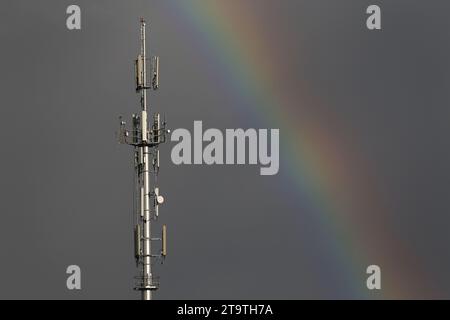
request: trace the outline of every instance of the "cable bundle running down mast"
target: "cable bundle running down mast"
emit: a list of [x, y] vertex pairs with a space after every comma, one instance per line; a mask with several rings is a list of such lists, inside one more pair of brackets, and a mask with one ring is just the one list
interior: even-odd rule
[[[151, 300], [153, 291], [157, 290], [159, 286], [159, 278], [152, 273], [154, 262], [163, 261], [166, 256], [166, 225], [162, 226], [162, 234], [160, 238], [152, 238], [152, 221], [156, 221], [159, 216], [159, 205], [163, 204], [164, 199], [156, 185], [152, 188], [150, 184], [150, 173], [152, 173], [156, 184], [159, 171], [159, 144], [166, 142], [166, 135], [170, 131], [165, 129], [166, 121], [161, 122], [160, 113], [153, 114], [153, 122], [150, 129], [148, 124], [147, 113], [147, 90], [157, 90], [159, 86], [159, 57], [152, 57], [152, 75], [151, 86], [147, 86], [147, 76], [146, 39], [145, 32], [146, 22], [141, 18], [141, 28], [140, 32], [141, 50], [135, 62], [136, 90], [141, 96], [141, 114], [132, 114], [132, 130], [125, 129], [126, 123], [120, 119], [120, 125], [118, 137], [120, 143], [134, 146], [134, 161], [135, 179], [134, 206], [135, 226], [134, 230], [136, 263], [140, 270], [140, 274], [136, 278], [135, 290], [142, 291], [142, 300]], [[152, 244], [157, 241], [161, 242], [158, 252], [154, 252]]]

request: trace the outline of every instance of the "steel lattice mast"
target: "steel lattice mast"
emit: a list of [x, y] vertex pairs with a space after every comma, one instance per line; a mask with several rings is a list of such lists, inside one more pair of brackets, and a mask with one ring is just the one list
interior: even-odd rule
[[[141, 291], [143, 300], [151, 300], [153, 291], [159, 288], [159, 278], [154, 275], [152, 268], [157, 260], [163, 261], [166, 255], [166, 226], [163, 225], [161, 238], [152, 238], [152, 221], [157, 221], [159, 214], [159, 206], [165, 201], [159, 192], [159, 188], [155, 185], [151, 186], [150, 176], [152, 173], [156, 184], [159, 168], [159, 145], [165, 142], [166, 135], [169, 131], [165, 129], [165, 122], [161, 123], [160, 113], [154, 113], [151, 128], [148, 123], [147, 89], [157, 90], [159, 86], [159, 57], [152, 57], [152, 77], [151, 86], [147, 85], [146, 31], [146, 22], [141, 18], [140, 33], [140, 53], [135, 61], [136, 91], [141, 97], [141, 113], [132, 115], [132, 131], [125, 129], [126, 123], [121, 120], [118, 137], [120, 143], [127, 144], [134, 147], [134, 159], [135, 181], [134, 204], [135, 226], [134, 230], [136, 263], [140, 270], [140, 274], [136, 278], [135, 289]], [[161, 241], [160, 249], [156, 254], [152, 247], [153, 241]]]

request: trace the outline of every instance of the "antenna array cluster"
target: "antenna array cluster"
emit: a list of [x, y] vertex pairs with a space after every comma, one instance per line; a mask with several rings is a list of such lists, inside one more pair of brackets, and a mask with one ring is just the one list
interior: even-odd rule
[[[135, 289], [141, 291], [143, 300], [151, 300], [153, 291], [159, 288], [159, 278], [153, 274], [152, 269], [155, 262], [162, 262], [167, 254], [166, 236], [167, 232], [166, 226], [162, 225], [161, 238], [152, 237], [152, 222], [157, 222], [159, 215], [159, 206], [164, 203], [164, 198], [156, 185], [160, 168], [159, 145], [166, 141], [166, 136], [169, 132], [166, 128], [166, 121], [162, 120], [159, 113], [154, 113], [150, 124], [147, 116], [148, 112], [147, 103], [147, 90], [157, 90], [159, 86], [159, 57], [152, 57], [151, 85], [147, 86], [146, 29], [146, 23], [142, 18], [140, 31], [141, 49], [135, 63], [136, 92], [141, 95], [141, 114], [132, 114], [132, 129], [126, 129], [126, 122], [120, 118], [120, 125], [118, 135], [118, 139], [120, 143], [134, 146], [134, 179], [135, 183], [134, 202], [134, 213], [135, 222], [134, 233], [135, 259], [140, 272], [136, 278]], [[155, 242], [160, 242], [159, 249], [155, 250], [153, 246]], [[152, 176], [154, 183], [150, 184]]]

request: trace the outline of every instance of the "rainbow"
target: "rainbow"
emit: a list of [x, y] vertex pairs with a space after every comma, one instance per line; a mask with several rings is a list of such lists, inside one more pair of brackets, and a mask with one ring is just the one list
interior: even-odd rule
[[[375, 174], [374, 166], [369, 159], [364, 159], [353, 145], [347, 128], [338, 118], [319, 112], [320, 108], [310, 108], [328, 103], [308, 93], [308, 84], [300, 82], [294, 87], [283, 88], [283, 80], [289, 71], [283, 63], [278, 64], [273, 62], [284, 60], [276, 39], [268, 39], [267, 24], [256, 15], [249, 1], [188, 1], [175, 1], [165, 1], [171, 16], [175, 15], [174, 28], [185, 36], [188, 31], [191, 37], [202, 44], [220, 66], [220, 77], [228, 77], [227, 83], [236, 94], [245, 101], [246, 108], [238, 110], [244, 116], [251, 116], [271, 128], [280, 128], [281, 155], [280, 173], [283, 177], [283, 193], [290, 193], [292, 199], [300, 198], [304, 201], [309, 201], [321, 232], [330, 235], [333, 240], [330, 246], [337, 264], [346, 273], [345, 278], [354, 283], [348, 286], [353, 290], [352, 297], [360, 299], [381, 298], [389, 299], [418, 298], [429, 298], [439, 296], [424, 283], [426, 277], [412, 254], [412, 248], [395, 237], [387, 223], [390, 212], [380, 191], [382, 187]], [[383, 288], [381, 294], [374, 295], [365, 288], [365, 268], [372, 264], [381, 265], [383, 273]], [[297, 217], [301, 224], [302, 211]], [[302, 57], [289, 57], [294, 60]]]

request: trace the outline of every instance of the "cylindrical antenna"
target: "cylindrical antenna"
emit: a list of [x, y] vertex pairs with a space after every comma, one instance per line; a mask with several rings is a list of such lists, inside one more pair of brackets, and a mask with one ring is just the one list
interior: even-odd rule
[[159, 87], [159, 58], [160, 57], [156, 56], [154, 57], [153, 58], [152, 64], [153, 68], [152, 85], [153, 90], [157, 90]]
[[166, 257], [167, 255], [167, 230], [166, 225], [163, 225], [162, 232], [162, 253], [161, 253], [163, 257]]

